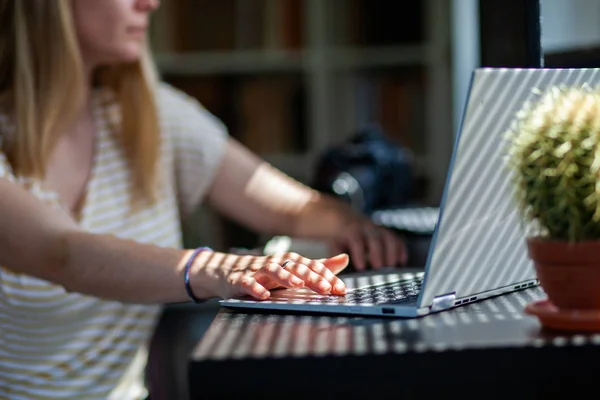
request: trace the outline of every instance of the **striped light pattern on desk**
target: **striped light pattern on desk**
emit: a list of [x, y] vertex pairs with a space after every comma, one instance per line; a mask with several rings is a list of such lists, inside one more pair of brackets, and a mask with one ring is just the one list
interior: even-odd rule
[[416, 319], [388, 319], [349, 317], [336, 317], [313, 315], [280, 315], [220, 312], [192, 355], [193, 361], [280, 358], [292, 358], [376, 354], [441, 351], [483, 347], [537, 347], [549, 345], [557, 346], [570, 344], [581, 345], [589, 343], [600, 344], [600, 335], [567, 337], [542, 335], [537, 319], [523, 315], [524, 305], [545, 296], [540, 288], [533, 288], [463, 306], [453, 310]]
[[535, 279], [535, 274], [527, 255], [524, 231], [517, 211], [511, 179], [505, 160], [507, 145], [505, 135], [524, 103], [535, 99], [534, 89], [545, 90], [556, 85], [599, 85], [598, 69], [554, 69], [542, 70], [512, 69], [478, 69], [474, 74], [467, 107], [459, 137], [459, 143], [454, 152], [450, 172], [450, 179], [446, 189], [435, 236], [432, 242], [435, 250], [432, 254], [421, 305], [431, 305], [435, 296], [456, 292], [457, 298], [473, 295], [510, 284]]

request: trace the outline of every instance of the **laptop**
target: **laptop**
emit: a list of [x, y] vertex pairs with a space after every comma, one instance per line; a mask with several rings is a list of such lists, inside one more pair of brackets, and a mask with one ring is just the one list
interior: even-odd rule
[[538, 283], [533, 266], [528, 257], [525, 240], [527, 233], [521, 222], [516, 205], [510, 173], [506, 164], [506, 133], [523, 103], [536, 97], [535, 89], [542, 90], [558, 85], [584, 85], [597, 86], [600, 82], [599, 69], [532, 69], [480, 68], [473, 72], [466, 104], [455, 142], [437, 220], [424, 270], [413, 272], [397, 268], [385, 274], [374, 271], [342, 278], [349, 288], [346, 296], [320, 295], [305, 288], [274, 290], [270, 299], [262, 301], [246, 297], [222, 300], [221, 306], [237, 308], [337, 314], [348, 314], [412, 318], [447, 310], [487, 298], [533, 286]]

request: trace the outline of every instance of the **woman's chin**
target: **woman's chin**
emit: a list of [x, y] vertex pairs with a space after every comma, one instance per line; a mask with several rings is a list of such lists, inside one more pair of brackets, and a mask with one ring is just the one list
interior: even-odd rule
[[105, 61], [100, 64], [107, 65], [112, 65], [127, 64], [134, 63], [140, 60], [142, 53], [141, 47], [139, 46], [130, 46], [127, 48], [123, 48], [116, 51], [110, 55], [101, 58]]
[[117, 62], [120, 63], [133, 63], [139, 61], [141, 56], [141, 49], [137, 48], [139, 49], [131, 49], [131, 50], [127, 52], [123, 52], [120, 58]]

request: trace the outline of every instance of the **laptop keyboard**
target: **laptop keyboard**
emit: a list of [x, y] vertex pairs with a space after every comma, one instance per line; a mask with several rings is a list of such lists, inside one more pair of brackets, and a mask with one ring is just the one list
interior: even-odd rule
[[350, 289], [345, 296], [331, 295], [320, 295], [313, 292], [308, 293], [304, 291], [290, 291], [274, 292], [271, 302], [288, 302], [308, 304], [347, 304], [351, 305], [370, 304], [390, 304], [399, 305], [416, 303], [422, 283], [422, 276], [414, 279], [390, 282], [354, 289]]
[[346, 303], [360, 304], [367, 303], [383, 304], [381, 303], [406, 304], [416, 302], [421, 288], [422, 279], [414, 279], [416, 280], [392, 282], [379, 285], [351, 290], [343, 298]]

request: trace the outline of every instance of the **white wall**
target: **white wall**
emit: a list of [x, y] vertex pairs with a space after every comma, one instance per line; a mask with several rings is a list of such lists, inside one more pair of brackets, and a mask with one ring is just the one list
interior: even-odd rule
[[465, 106], [473, 70], [480, 65], [479, 14], [478, 0], [453, 0], [451, 4], [451, 32], [452, 38], [451, 42], [452, 60], [453, 86], [453, 129], [456, 134], [458, 130]]
[[542, 28], [542, 47], [545, 53], [595, 45], [600, 45], [600, 0], [541, 0]]

